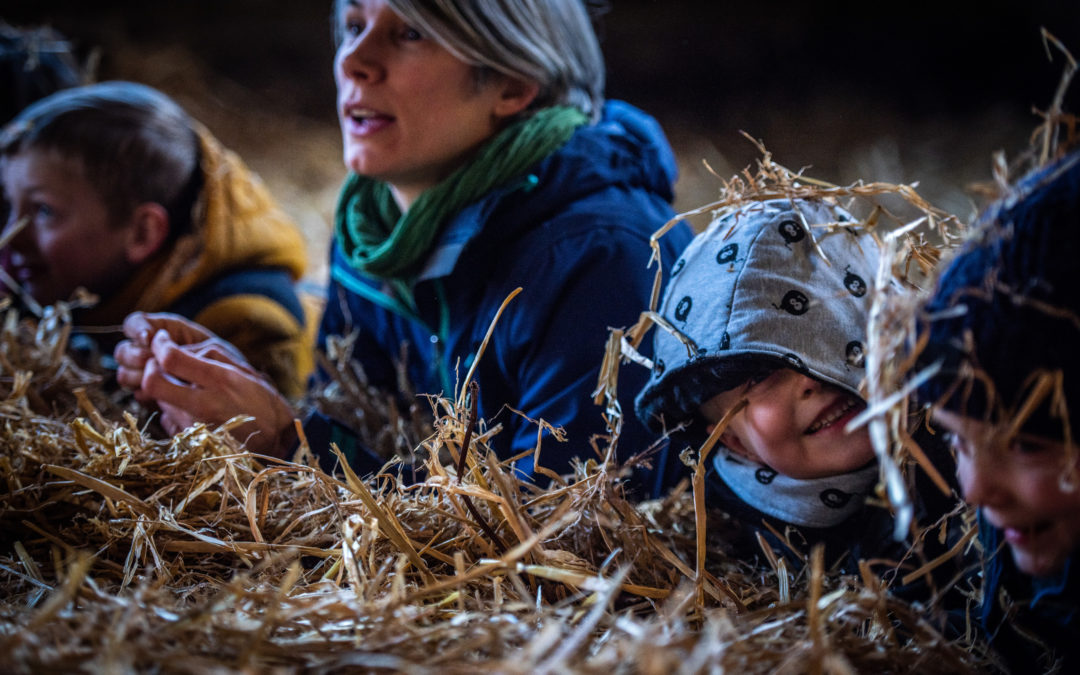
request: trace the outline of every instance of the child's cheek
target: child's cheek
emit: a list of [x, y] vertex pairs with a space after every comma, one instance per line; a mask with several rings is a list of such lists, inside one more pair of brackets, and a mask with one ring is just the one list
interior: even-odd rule
[[956, 465], [957, 477], [960, 485], [963, 497], [970, 502], [974, 501], [974, 489], [975, 467], [969, 454], [965, 453], [957, 453]]

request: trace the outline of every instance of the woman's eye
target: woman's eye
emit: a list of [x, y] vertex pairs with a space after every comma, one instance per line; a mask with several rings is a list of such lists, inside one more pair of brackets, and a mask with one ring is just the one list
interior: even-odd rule
[[418, 41], [424, 39], [424, 35], [418, 30], [409, 26], [405, 26], [402, 31], [401, 36], [404, 41]]
[[346, 21], [344, 28], [345, 35], [349, 37], [355, 37], [363, 33], [364, 26], [362, 23], [355, 21]]

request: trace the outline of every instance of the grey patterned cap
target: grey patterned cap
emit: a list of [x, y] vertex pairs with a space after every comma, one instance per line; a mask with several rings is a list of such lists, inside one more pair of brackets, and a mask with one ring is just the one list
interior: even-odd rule
[[[877, 270], [879, 247], [870, 234], [842, 223], [856, 223], [843, 209], [819, 200], [778, 200], [750, 203], [715, 220], [691, 242], [672, 269], [660, 313], [682, 336], [681, 340], [659, 325], [654, 330], [654, 366], [651, 377], [636, 399], [636, 413], [645, 425], [658, 432], [694, 418], [701, 403], [741, 384], [753, 376], [784, 365], [857, 394], [864, 374], [864, 353], [872, 283]], [[838, 227], [807, 229], [815, 225], [840, 223]]]

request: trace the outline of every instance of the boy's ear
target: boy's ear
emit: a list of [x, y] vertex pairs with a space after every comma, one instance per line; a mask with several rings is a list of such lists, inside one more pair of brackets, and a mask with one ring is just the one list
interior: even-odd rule
[[495, 116], [501, 118], [509, 118], [525, 110], [535, 99], [539, 92], [539, 84], [533, 81], [509, 77], [503, 77], [499, 85], [500, 91], [493, 111]]
[[719, 441], [721, 443], [731, 451], [737, 454], [750, 458], [751, 456], [741, 442], [736, 434], [729, 430], [731, 429], [726, 429], [721, 435]]
[[125, 252], [128, 262], [134, 265], [142, 264], [160, 250], [168, 238], [170, 225], [167, 212], [161, 205], [153, 202], [148, 202], [138, 205], [133, 214], [130, 226], [125, 229]]

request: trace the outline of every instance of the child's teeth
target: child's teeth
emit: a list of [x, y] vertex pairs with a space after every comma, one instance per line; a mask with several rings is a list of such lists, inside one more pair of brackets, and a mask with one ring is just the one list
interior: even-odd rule
[[829, 415], [826, 419], [812, 425], [807, 431], [807, 433], [813, 433], [836, 421], [850, 410], [853, 404], [853, 401], [848, 401], [844, 406], [838, 409], [833, 413]]

